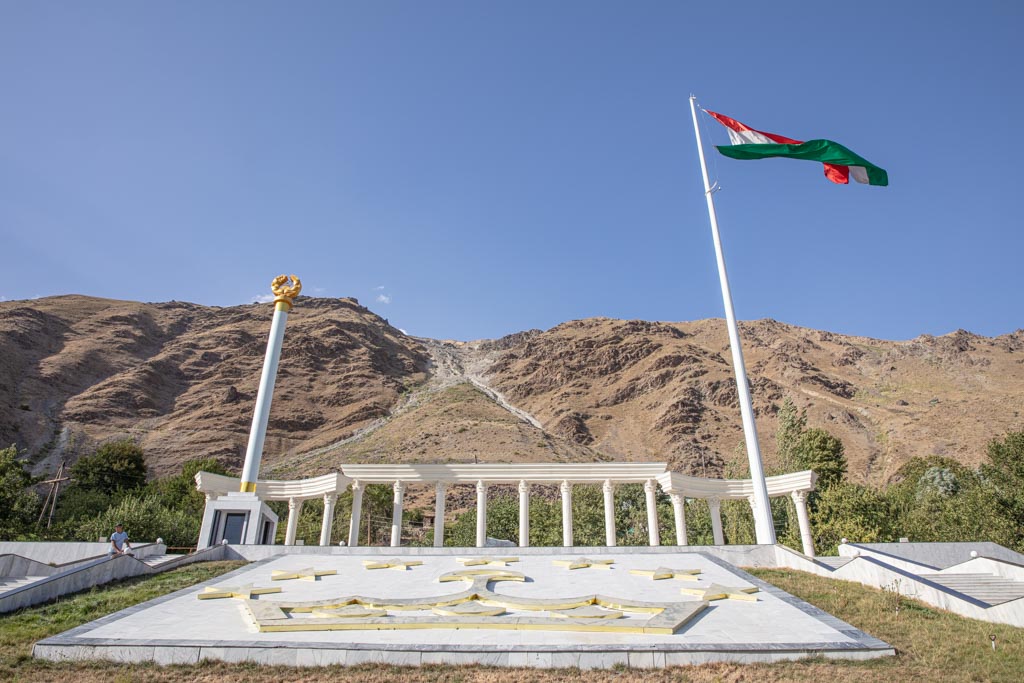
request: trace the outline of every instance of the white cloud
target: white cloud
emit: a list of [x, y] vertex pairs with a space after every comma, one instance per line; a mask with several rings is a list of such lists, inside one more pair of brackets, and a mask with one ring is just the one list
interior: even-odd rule
[[251, 297], [249, 303], [269, 303], [275, 300], [275, 296], [272, 294], [264, 294]]
[[376, 291], [380, 291], [385, 289], [385, 286], [383, 285], [379, 285], [381, 286], [377, 286], [374, 288]]
[[390, 304], [392, 301], [392, 297], [389, 295], [381, 293], [376, 297], [376, 301], [383, 304]]
[[326, 290], [325, 288], [316, 286], [312, 286], [311, 291], [316, 294], [321, 294], [325, 292]]

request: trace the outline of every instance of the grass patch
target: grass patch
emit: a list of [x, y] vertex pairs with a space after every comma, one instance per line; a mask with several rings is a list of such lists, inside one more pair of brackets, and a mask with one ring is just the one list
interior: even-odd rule
[[[858, 665], [832, 665], [828, 668], [845, 668], [860, 681], [896, 681], [911, 680], [960, 681], [1024, 681], [1024, 629], [965, 618], [898, 595], [892, 591], [873, 589], [856, 584], [814, 576], [798, 571], [761, 569], [750, 572], [893, 646], [897, 649], [897, 658]], [[996, 635], [996, 651], [992, 650], [990, 635]]]
[[53, 603], [31, 607], [0, 616], [0, 680], [18, 680], [33, 669], [48, 668], [46, 664], [31, 659], [31, 647], [37, 641], [131, 606], [213, 578], [247, 564], [241, 561], [198, 562], [183, 568], [147, 577], [136, 577], [112, 583], [58, 599]]
[[[158, 667], [150, 664], [123, 665], [99, 662], [73, 663], [48, 663], [29, 659], [31, 643], [115, 611], [216, 576], [239, 566], [238, 562], [202, 563], [154, 577], [128, 580], [73, 596], [51, 605], [36, 607], [0, 618], [0, 680], [117, 683], [121, 681], [164, 681], [170, 683], [228, 681], [270, 683], [283, 680], [331, 683], [353, 681], [419, 683], [489, 683], [497, 681], [552, 683], [570, 678], [621, 683], [675, 683], [685, 681], [857, 681], [893, 683], [904, 681], [1024, 681], [1024, 629], [988, 624], [936, 610], [885, 591], [788, 570], [753, 569], [754, 574], [896, 647], [898, 656], [864, 663], [816, 659], [770, 665], [742, 665], [720, 664], [649, 671], [624, 669], [601, 671], [505, 669], [482, 667], [429, 666], [409, 668], [381, 665], [297, 669], [246, 664], [203, 663], [197, 666]], [[992, 651], [989, 634], [997, 635], [997, 651]]]

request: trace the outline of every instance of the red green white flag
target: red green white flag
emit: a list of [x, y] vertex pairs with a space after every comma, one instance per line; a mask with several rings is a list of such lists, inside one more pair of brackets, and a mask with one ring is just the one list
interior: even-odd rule
[[848, 184], [851, 176], [859, 183], [881, 186], [888, 186], [888, 177], [885, 170], [869, 162], [845, 147], [831, 140], [819, 139], [804, 142], [783, 136], [754, 129], [736, 120], [718, 113], [704, 110], [727, 129], [732, 145], [716, 146], [720, 153], [731, 158], [746, 160], [778, 157], [817, 161], [824, 164], [824, 175], [833, 183]]

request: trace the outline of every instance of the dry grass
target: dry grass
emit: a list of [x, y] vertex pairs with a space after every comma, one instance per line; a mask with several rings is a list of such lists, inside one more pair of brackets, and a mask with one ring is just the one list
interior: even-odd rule
[[[345, 681], [420, 683], [489, 683], [497, 681], [550, 682], [578, 678], [596, 681], [659, 683], [690, 681], [873, 681], [891, 683], [906, 681], [1024, 681], [1024, 629], [993, 625], [952, 615], [876, 590], [787, 570], [758, 570], [753, 573], [897, 647], [897, 657], [867, 662], [835, 662], [817, 659], [771, 665], [711, 665], [654, 670], [620, 670], [598, 671], [505, 669], [448, 666], [409, 668], [376, 665], [345, 668], [297, 669], [241, 664], [204, 663], [198, 666], [159, 667], [145, 664], [131, 666], [102, 663], [53, 664], [28, 658], [32, 642], [139, 601], [201, 581], [233, 568], [237, 563], [209, 563], [145, 580], [134, 580], [94, 590], [53, 605], [34, 608], [0, 618], [0, 676], [1, 680], [89, 683], [117, 683], [123, 681], [155, 681], [171, 683], [221, 681], [270, 683], [283, 680], [334, 683]], [[997, 635], [997, 650], [993, 653], [988, 635]]]

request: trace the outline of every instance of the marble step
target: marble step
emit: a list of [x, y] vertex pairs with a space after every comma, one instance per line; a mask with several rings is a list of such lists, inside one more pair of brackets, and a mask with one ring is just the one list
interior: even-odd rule
[[43, 576], [25, 576], [13, 577], [10, 576], [6, 577], [0, 577], [0, 594], [25, 586], [47, 577]]
[[146, 564], [154, 567], [182, 556], [181, 554], [164, 554], [160, 555], [157, 555], [145, 558], [142, 561]]
[[833, 569], [838, 569], [851, 561], [855, 558], [847, 557], [816, 557], [817, 561], [830, 567]]
[[1024, 597], [1024, 582], [1017, 581], [996, 575], [986, 574], [930, 574], [921, 576], [935, 583], [993, 605]]

